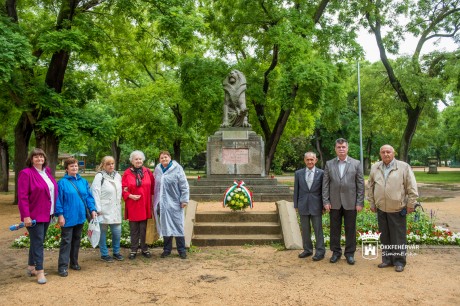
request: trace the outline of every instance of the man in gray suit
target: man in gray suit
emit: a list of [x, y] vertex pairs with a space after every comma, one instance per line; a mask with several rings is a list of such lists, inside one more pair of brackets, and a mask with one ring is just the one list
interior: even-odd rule
[[306, 152], [304, 158], [306, 168], [295, 171], [294, 196], [294, 207], [298, 212], [300, 216], [303, 245], [303, 252], [298, 255], [299, 258], [304, 258], [313, 255], [313, 246], [311, 238], [311, 224], [313, 227], [316, 241], [315, 254], [312, 259], [316, 261], [322, 260], [325, 255], [324, 237], [322, 227], [322, 212], [323, 208], [322, 193], [322, 188], [323, 170], [316, 168], [315, 165], [317, 161], [316, 154], [312, 152]]
[[330, 214], [330, 248], [333, 254], [329, 262], [336, 263], [342, 255], [342, 251], [340, 243], [341, 237], [342, 217], [344, 222], [346, 244], [345, 247], [345, 257], [348, 264], [352, 265], [355, 263], [354, 256], [356, 249], [356, 222], [357, 212], [362, 210], [364, 202], [364, 182], [362, 170], [359, 161], [348, 156], [348, 143], [346, 139], [340, 138], [336, 140], [335, 149], [337, 157], [327, 162], [324, 170], [322, 194], [324, 207]]

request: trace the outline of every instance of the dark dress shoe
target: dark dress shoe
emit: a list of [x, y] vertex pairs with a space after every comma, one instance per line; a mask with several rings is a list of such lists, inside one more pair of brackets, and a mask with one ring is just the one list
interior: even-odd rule
[[81, 270], [81, 266], [77, 264], [73, 265], [70, 265], [70, 268], [74, 270], [78, 270], [77, 271]]
[[67, 277], [68, 275], [68, 271], [66, 270], [61, 270], [63, 271], [58, 271], [59, 276], [63, 277]]
[[185, 253], [180, 253], [179, 256], [181, 259], [187, 259], [187, 254]]
[[161, 258], [165, 258], [171, 255], [170, 254], [170, 253], [163, 252], [160, 256]]
[[403, 272], [404, 271], [404, 267], [400, 265], [396, 266], [395, 267], [395, 271], [398, 272]]
[[323, 259], [324, 259], [325, 256], [324, 255], [320, 255], [316, 254], [316, 255], [312, 257], [313, 261], [319, 261]]
[[390, 263], [383, 262], [379, 264], [378, 267], [379, 268], [384, 268], [394, 266]]
[[334, 253], [330, 259], [330, 263], [335, 263], [340, 259], [341, 255], [335, 254]]
[[305, 258], [313, 255], [313, 254], [312, 252], [304, 251], [297, 256], [300, 258]]
[[355, 263], [354, 257], [352, 256], [348, 256], [347, 255], [346, 260], [349, 265], [354, 265]]

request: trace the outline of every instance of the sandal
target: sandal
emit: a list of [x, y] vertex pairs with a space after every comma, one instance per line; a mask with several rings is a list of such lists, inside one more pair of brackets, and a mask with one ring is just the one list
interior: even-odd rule
[[26, 270], [26, 272], [27, 276], [32, 277], [32, 276], [36, 276], [36, 272], [35, 267], [31, 266], [29, 266]]
[[38, 270], [36, 271], [37, 279], [37, 283], [40, 284], [46, 284], [47, 280], [45, 277], [45, 275], [44, 270]]
[[131, 260], [135, 259], [137, 254], [136, 252], [132, 252], [130, 253], [128, 258]]
[[[34, 266], [33, 269], [30, 269], [30, 265], [26, 270], [26, 274], [27, 276], [32, 277], [37, 276], [37, 271]], [[44, 275], [47, 276], [47, 274], [45, 271]]]

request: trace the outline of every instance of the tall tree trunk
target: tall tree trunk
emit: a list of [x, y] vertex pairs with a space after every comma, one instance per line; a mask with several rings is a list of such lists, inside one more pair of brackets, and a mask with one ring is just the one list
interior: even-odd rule
[[[292, 109], [291, 107], [285, 109], [281, 109], [276, 123], [268, 141], [266, 144], [266, 153], [265, 166], [266, 174], [269, 173], [276, 150], [278, 144], [288, 120], [291, 113]], [[292, 86], [292, 90], [290, 96], [290, 100], [294, 101], [297, 94], [298, 86], [297, 84]]]
[[372, 142], [373, 136], [371, 132], [370, 138], [369, 136], [366, 140], [366, 144], [364, 162], [363, 168], [364, 174], [370, 174], [371, 158]]
[[[49, 64], [45, 80], [46, 85], [57, 93], [61, 93], [65, 74], [70, 56], [70, 50], [60, 50], [53, 53], [51, 60]], [[53, 130], [48, 130], [38, 137], [37, 138], [37, 143], [47, 154], [49, 163], [53, 176], [55, 175], [56, 166], [58, 162], [59, 139]], [[75, 10], [79, 2], [75, 0], [69, 0], [67, 1], [62, 1], [60, 10], [57, 21], [56, 30], [59, 31], [63, 29], [71, 29], [71, 23], [76, 12]], [[46, 118], [51, 111], [47, 110], [42, 113], [41, 119]], [[36, 135], [40, 134], [36, 129], [35, 131]]]
[[316, 149], [318, 153], [318, 158], [320, 159], [320, 163], [321, 169], [325, 169], [324, 168], [326, 161], [324, 157], [324, 155], [322, 147], [322, 140], [320, 134], [320, 129], [316, 127], [314, 131], [314, 136], [315, 134], [314, 141], [314, 146]]
[[120, 157], [121, 149], [119, 145], [120, 140], [119, 138], [116, 140], [112, 141], [111, 146], [111, 152], [113, 157], [115, 161], [115, 170], [119, 171]]
[[418, 105], [414, 108], [406, 108], [407, 117], [408, 117], [406, 126], [404, 131], [399, 150], [399, 159], [406, 162], [409, 162], [408, 154], [412, 139], [415, 133], [418, 122], [423, 108]]
[[[26, 167], [26, 162], [28, 154], [28, 146], [31, 135], [33, 131], [33, 127], [26, 113], [27, 112], [23, 112], [17, 123], [15, 127], [14, 133], [15, 137], [15, 152], [14, 161], [15, 183], [15, 191], [17, 191], [18, 183], [18, 175], [20, 171]], [[15, 197], [14, 204], [18, 202], [17, 192], [15, 192]]]
[[5, 1], [5, 5], [7, 16], [9, 16], [16, 24], [18, 21], [18, 17], [16, 7], [16, 0], [7, 0]]
[[0, 178], [1, 176], [0, 183], [0, 191], [3, 192], [8, 192], [9, 172], [9, 161], [8, 144], [5, 139], [0, 139]]
[[[181, 139], [179, 138], [174, 140], [173, 146], [174, 154], [173, 158], [180, 164], [181, 162]], [[176, 104], [171, 107], [171, 108], [176, 119], [177, 125], [180, 129], [182, 127], [183, 123], [183, 117], [180, 110], [180, 104]], [[182, 135], [178, 136], [181, 137], [181, 136]]]
[[174, 156], [174, 158], [180, 165], [181, 161], [181, 141], [180, 139], [176, 139], [173, 144]]

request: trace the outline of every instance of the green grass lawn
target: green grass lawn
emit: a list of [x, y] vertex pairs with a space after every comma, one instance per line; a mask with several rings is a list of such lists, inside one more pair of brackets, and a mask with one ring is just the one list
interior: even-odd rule
[[[416, 171], [414, 172], [416, 179], [417, 183], [427, 183], [450, 184], [460, 184], [460, 171], [444, 171], [437, 174], [430, 174], [423, 172]], [[292, 186], [294, 185], [294, 173], [286, 173], [281, 176], [275, 176], [281, 180], [282, 180], [281, 184]], [[292, 181], [286, 179], [292, 176]], [[366, 175], [365, 180], [367, 183], [368, 175]]]
[[460, 171], [447, 171], [443, 172], [439, 172], [438, 174], [429, 174], [425, 172], [414, 172], [416, 179], [417, 183], [440, 183], [445, 184], [460, 183]]

